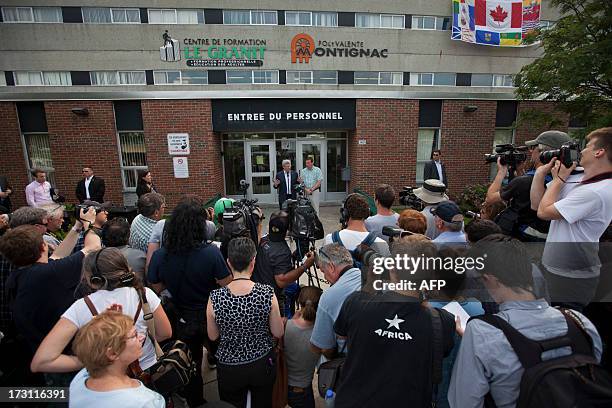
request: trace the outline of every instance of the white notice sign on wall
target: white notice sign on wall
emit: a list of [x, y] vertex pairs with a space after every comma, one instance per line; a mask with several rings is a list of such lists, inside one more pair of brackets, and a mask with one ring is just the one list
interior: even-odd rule
[[168, 133], [167, 137], [168, 141], [168, 151], [170, 155], [186, 155], [190, 154], [189, 135], [186, 133]]
[[173, 161], [174, 173], [175, 178], [188, 178], [189, 176], [188, 163], [188, 158], [186, 157], [173, 157]]

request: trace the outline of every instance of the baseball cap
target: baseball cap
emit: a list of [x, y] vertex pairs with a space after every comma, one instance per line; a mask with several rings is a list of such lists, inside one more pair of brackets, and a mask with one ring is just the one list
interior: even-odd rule
[[463, 216], [460, 209], [455, 202], [451, 201], [444, 201], [433, 208], [429, 211], [436, 216], [447, 222], [463, 222]]
[[553, 130], [549, 130], [551, 131], [546, 131], [538, 135], [536, 139], [524, 142], [526, 146], [536, 146], [539, 144], [545, 145], [554, 148], [558, 149], [565, 143], [571, 141], [571, 138], [564, 132]]

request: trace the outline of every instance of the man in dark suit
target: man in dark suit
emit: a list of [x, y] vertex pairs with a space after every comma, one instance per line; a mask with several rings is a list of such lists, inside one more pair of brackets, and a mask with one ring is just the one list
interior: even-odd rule
[[10, 184], [5, 176], [0, 176], [0, 205], [6, 208], [10, 213], [12, 207], [10, 199], [10, 195], [12, 194], [12, 188]]
[[448, 182], [445, 165], [441, 161], [441, 152], [438, 148], [432, 151], [432, 160], [425, 164], [424, 171], [423, 180], [434, 179], [440, 180], [446, 187], [448, 190]]
[[296, 171], [291, 170], [291, 161], [286, 159], [282, 162], [283, 171], [278, 172], [274, 180], [274, 188], [278, 189], [279, 195], [279, 206], [281, 209], [284, 202], [289, 198], [296, 199], [295, 186], [299, 183], [298, 179], [298, 175]]
[[92, 167], [84, 167], [82, 171], [83, 179], [78, 182], [76, 189], [76, 196], [80, 203], [82, 203], [86, 200], [96, 201], [100, 203], [104, 202], [105, 187], [105, 183], [103, 179], [94, 175]]

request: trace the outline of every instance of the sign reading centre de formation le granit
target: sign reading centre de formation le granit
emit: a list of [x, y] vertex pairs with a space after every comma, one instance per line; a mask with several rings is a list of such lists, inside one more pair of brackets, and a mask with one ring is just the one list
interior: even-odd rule
[[231, 38], [186, 38], [182, 40], [182, 47], [178, 40], [171, 38], [167, 31], [163, 34], [164, 44], [160, 49], [160, 56], [161, 60], [171, 62], [179, 61], [184, 58], [188, 67], [258, 67], [263, 65], [266, 48], [266, 40], [250, 38], [243, 39]]

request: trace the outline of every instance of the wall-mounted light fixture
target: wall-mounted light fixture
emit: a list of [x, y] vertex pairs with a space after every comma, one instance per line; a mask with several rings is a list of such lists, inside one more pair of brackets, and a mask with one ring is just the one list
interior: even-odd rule
[[463, 111], [467, 113], [470, 112], [468, 113], [474, 112], [478, 110], [478, 106], [474, 105], [466, 105], [465, 107], [464, 105]]
[[71, 109], [71, 111], [75, 114], [79, 116], [87, 116], [89, 115], [89, 111], [88, 108], [84, 107], [76, 107]]

